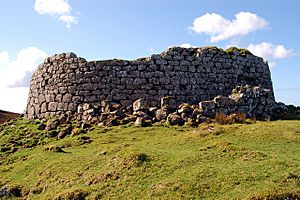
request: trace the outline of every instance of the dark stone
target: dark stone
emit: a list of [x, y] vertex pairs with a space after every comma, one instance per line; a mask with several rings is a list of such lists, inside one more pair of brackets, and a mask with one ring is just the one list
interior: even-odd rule
[[147, 109], [148, 105], [148, 103], [145, 99], [141, 98], [139, 99], [135, 101], [134, 100], [133, 106], [133, 110], [134, 112], [141, 111], [145, 111]]
[[45, 130], [46, 129], [46, 125], [44, 123], [40, 123], [38, 126], [38, 130]]
[[112, 112], [109, 114], [114, 115], [112, 116], [116, 119], [121, 119], [125, 117], [125, 113], [121, 110], [117, 110]]
[[104, 126], [118, 126], [120, 124], [119, 120], [115, 119], [108, 119], [104, 121]]
[[53, 130], [49, 132], [48, 135], [49, 138], [53, 138], [57, 136], [58, 134], [59, 133], [55, 130]]
[[60, 120], [56, 118], [52, 119], [51, 119], [47, 121], [46, 131], [47, 130], [53, 130], [57, 129], [57, 128], [60, 124]]
[[109, 113], [102, 113], [100, 116], [99, 121], [102, 122], [107, 119], [108, 119], [109, 115]]
[[0, 197], [8, 198], [9, 197], [22, 197], [22, 191], [20, 187], [18, 186], [5, 186], [1, 188], [0, 191]]
[[163, 108], [159, 109], [158, 109], [155, 114], [155, 118], [157, 121], [161, 121], [166, 119], [168, 114], [168, 113], [166, 109], [161, 109]]
[[180, 126], [184, 125], [184, 121], [181, 116], [175, 113], [172, 113], [168, 115], [167, 119], [167, 123], [173, 126], [174, 125], [180, 125]]
[[224, 107], [231, 106], [235, 105], [236, 101], [234, 99], [227, 97], [219, 95], [220, 96], [215, 97], [213, 101], [215, 102], [218, 107]]
[[70, 135], [72, 132], [72, 128], [74, 127], [71, 126], [69, 126], [67, 127], [58, 133], [57, 137], [60, 139], [62, 139], [68, 135]]
[[88, 129], [92, 127], [92, 125], [88, 123], [84, 122], [81, 124], [81, 128], [84, 129]]
[[179, 114], [184, 113], [188, 115], [192, 114], [193, 110], [192, 106], [188, 104], [185, 103], [180, 105], [179, 106], [178, 112]]
[[162, 97], [161, 100], [161, 108], [168, 110], [175, 110], [177, 106], [176, 103], [177, 105], [176, 99], [174, 97], [170, 96], [165, 96], [167, 97]]
[[151, 120], [150, 120], [146, 117], [137, 117], [137, 118], [134, 124], [135, 126], [139, 126], [144, 127], [151, 126], [152, 123]]

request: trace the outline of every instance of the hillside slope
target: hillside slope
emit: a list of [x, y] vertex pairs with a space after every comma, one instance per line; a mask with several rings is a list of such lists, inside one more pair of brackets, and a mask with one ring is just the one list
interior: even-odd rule
[[254, 124], [238, 124], [228, 125], [204, 124], [197, 128], [183, 127], [170, 127], [159, 125], [144, 128], [123, 126], [106, 128], [96, 127], [84, 134], [68, 136], [63, 139], [49, 138], [53, 131], [37, 131], [38, 124], [20, 120], [15, 120], [12, 126], [8, 124], [0, 129], [0, 191], [13, 191], [12, 195], [16, 198], [41, 199], [273, 199], [288, 199], [295, 199], [300, 197], [300, 121], [290, 121], [258, 122]]
[[1, 110], [0, 111], [0, 124], [2, 124], [6, 121], [8, 121], [12, 119], [18, 118], [20, 115], [20, 114], [9, 112]]

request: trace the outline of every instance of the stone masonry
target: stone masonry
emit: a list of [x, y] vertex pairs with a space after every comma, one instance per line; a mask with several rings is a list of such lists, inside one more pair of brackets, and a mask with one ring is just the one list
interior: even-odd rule
[[73, 114], [77, 111], [78, 105], [85, 103], [94, 104], [98, 104], [102, 101], [114, 102], [124, 106], [129, 106], [137, 99], [142, 98], [147, 102], [149, 106], [159, 106], [161, 97], [168, 96], [172, 96], [179, 103], [197, 104], [201, 101], [206, 100], [210, 100], [219, 95], [228, 96], [236, 86], [256, 86], [270, 90], [272, 99], [274, 99], [271, 77], [268, 65], [262, 58], [254, 56], [250, 52], [234, 48], [225, 51], [215, 47], [189, 48], [172, 47], [160, 54], [155, 54], [149, 57], [139, 59], [131, 61], [112, 59], [114, 60], [91, 61], [87, 61], [83, 58], [78, 57], [73, 53], [64, 53], [55, 55], [46, 59], [38, 68], [35, 72], [32, 77], [28, 102], [25, 114], [25, 118], [43, 118], [61, 113], [68, 113]]

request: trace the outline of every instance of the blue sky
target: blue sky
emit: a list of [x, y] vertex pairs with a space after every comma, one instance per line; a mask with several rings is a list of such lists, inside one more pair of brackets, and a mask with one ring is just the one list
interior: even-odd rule
[[88, 60], [108, 59], [112, 58], [133, 59], [146, 56], [164, 51], [170, 46], [217, 46], [221, 48], [226, 48], [232, 45], [250, 49], [255, 54], [263, 57], [270, 63], [276, 99], [288, 104], [300, 105], [300, 46], [300, 31], [297, 21], [300, 17], [300, 1], [290, 0], [192, 0], [188, 1], [170, 0], [154, 0], [150, 1], [136, 0], [111, 0], [107, 1], [95, 0], [12, 0], [1, 2], [0, 11], [0, 21], [1, 25], [0, 38], [0, 109], [22, 112], [25, 108], [30, 77], [32, 73], [45, 57], [57, 53], [72, 51]]

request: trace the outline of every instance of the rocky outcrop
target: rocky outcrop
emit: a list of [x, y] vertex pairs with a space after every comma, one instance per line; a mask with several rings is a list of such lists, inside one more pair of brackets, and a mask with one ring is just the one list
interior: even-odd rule
[[[230, 49], [230, 51], [224, 51], [215, 47], [191, 48], [185, 48], [173, 47], [159, 54], [152, 55], [151, 57], [143, 58], [131, 61], [123, 60], [85, 61], [85, 59], [78, 57], [73, 53], [66, 53], [55, 55], [46, 59], [38, 68], [35, 72], [32, 77], [29, 96], [25, 116], [28, 118], [46, 118], [50, 116], [64, 113], [71, 114], [76, 113], [79, 105], [92, 104], [103, 109], [109, 109], [109, 106], [118, 105], [128, 107], [136, 100], [141, 98], [145, 100], [133, 106], [138, 109], [146, 102], [148, 107], [161, 107], [159, 99], [166, 96], [171, 98], [164, 101], [173, 101], [171, 106], [177, 106], [182, 103], [197, 104], [201, 101], [212, 99], [218, 95], [227, 96], [231, 94], [232, 89], [239, 85], [258, 86], [269, 90], [270, 98], [274, 99], [270, 71], [267, 64], [262, 58], [254, 56], [250, 52], [237, 49]], [[201, 106], [209, 110], [208, 106], [215, 106], [207, 102], [203, 102]], [[109, 104], [105, 108], [99, 104], [102, 102]], [[165, 113], [163, 105], [160, 114]], [[92, 112], [89, 109], [85, 110], [82, 112]], [[96, 107], [93, 112], [98, 112]], [[216, 104], [221, 104], [225, 102], [219, 102]]]

